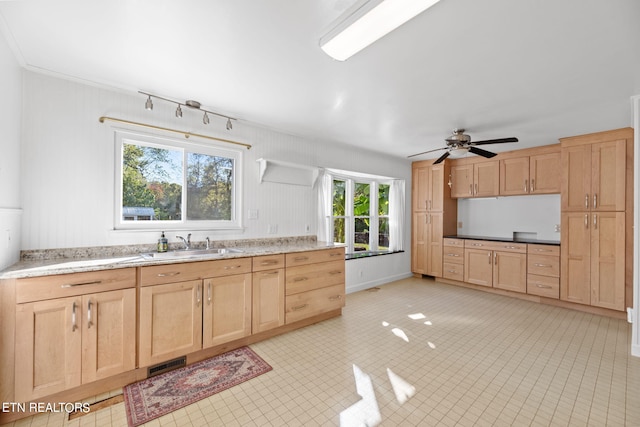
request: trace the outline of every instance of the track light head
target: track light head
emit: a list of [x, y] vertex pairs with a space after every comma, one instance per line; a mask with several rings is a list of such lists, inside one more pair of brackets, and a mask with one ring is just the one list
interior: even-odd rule
[[203, 122], [206, 126], [207, 123], [208, 125], [210, 121], [207, 112], [205, 112], [203, 118]]
[[230, 118], [227, 119], [226, 128], [228, 130], [232, 130], [233, 128], [233, 126]]
[[151, 98], [151, 96], [148, 96], [148, 98], [146, 102], [145, 103], [145, 109], [149, 110], [153, 110], [153, 104]]

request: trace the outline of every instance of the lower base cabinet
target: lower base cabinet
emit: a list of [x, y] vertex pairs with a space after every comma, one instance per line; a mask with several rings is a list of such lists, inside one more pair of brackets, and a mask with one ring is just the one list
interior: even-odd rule
[[464, 281], [472, 284], [517, 292], [525, 293], [527, 286], [527, 264], [526, 245], [517, 243], [506, 243], [470, 240], [465, 242], [464, 257]]
[[251, 326], [252, 276], [250, 272], [245, 274], [205, 279], [203, 293], [204, 300], [203, 305], [203, 349], [251, 335]]

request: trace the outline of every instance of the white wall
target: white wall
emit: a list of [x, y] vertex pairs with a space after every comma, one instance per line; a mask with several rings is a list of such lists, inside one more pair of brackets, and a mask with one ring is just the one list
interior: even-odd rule
[[512, 238], [514, 232], [535, 233], [538, 240], [560, 241], [560, 232], [555, 230], [555, 226], [560, 224], [561, 217], [560, 202], [560, 195], [554, 194], [552, 195], [518, 196], [501, 197], [497, 198], [463, 199], [458, 199], [458, 222], [462, 222], [462, 228], [458, 228], [458, 235], [475, 235], [497, 237]]
[[[252, 144], [253, 148], [244, 151], [244, 192], [243, 203], [244, 231], [194, 231], [192, 240], [202, 240], [207, 236], [214, 240], [305, 235], [308, 224], [312, 235], [316, 233], [316, 203], [315, 188], [275, 183], [258, 183], [258, 158], [267, 158], [306, 165], [328, 167], [402, 178], [406, 180], [408, 195], [411, 187], [410, 161], [343, 147], [326, 142], [304, 139], [240, 121], [235, 123], [232, 131], [225, 131], [225, 120], [212, 118], [209, 126], [201, 124], [201, 115], [185, 110], [183, 119], [175, 119], [174, 105], [155, 100], [153, 112], [144, 109], [145, 99], [142, 95], [91, 86], [27, 71], [24, 75], [24, 103], [25, 107], [22, 145], [23, 249], [34, 249], [153, 243], [158, 239], [157, 232], [113, 231], [114, 193], [114, 125], [99, 123], [98, 118], [103, 115], [205, 134]], [[379, 256], [378, 273], [381, 278], [389, 274], [395, 275], [398, 269], [408, 276], [410, 269], [410, 255], [408, 251], [389, 260]], [[410, 245], [409, 210], [407, 205], [405, 248]], [[258, 220], [247, 220], [247, 210], [258, 210]], [[267, 234], [269, 224], [277, 226], [277, 234]], [[363, 260], [349, 260], [348, 264], [353, 267]], [[170, 241], [175, 241], [176, 231], [167, 235]], [[386, 273], [386, 264], [394, 264], [390, 271]]]
[[20, 130], [22, 103], [22, 73], [19, 65], [4, 38], [0, 35], [0, 90], [2, 97], [0, 104], [0, 270], [18, 260], [20, 247], [20, 190], [19, 186], [20, 170]]

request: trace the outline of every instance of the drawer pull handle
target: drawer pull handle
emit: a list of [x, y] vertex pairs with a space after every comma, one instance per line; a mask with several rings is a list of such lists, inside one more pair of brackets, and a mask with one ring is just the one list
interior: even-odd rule
[[337, 295], [329, 297], [329, 300], [334, 301], [343, 299], [342, 298], [342, 296], [340, 295]]
[[264, 261], [259, 265], [266, 266], [270, 265], [274, 265], [278, 264], [278, 261], [276, 260], [270, 260], [268, 261]]
[[167, 273], [159, 273], [158, 272], [157, 277], [169, 277], [176, 276], [182, 273], [180, 272], [169, 272]]
[[537, 252], [553, 252], [549, 249], [535, 248], [534, 250]]
[[472, 243], [471, 246], [473, 246], [480, 247], [484, 245], [481, 243]]
[[97, 280], [95, 281], [85, 282], [69, 284], [65, 284], [61, 285], [61, 288], [69, 288], [77, 286], [82, 286], [87, 285], [98, 284], [102, 283], [102, 280]]
[[518, 249], [518, 247], [514, 246], [504, 246], [505, 249]]
[[448, 253], [447, 255], [446, 253], [447, 256], [452, 257], [458, 257], [461, 255], [457, 254]]
[[266, 272], [262, 273], [264, 276], [275, 275], [279, 274], [279, 271], [269, 271], [271, 272]]
[[308, 278], [303, 276], [304, 277], [298, 277], [294, 278], [293, 282], [299, 282], [308, 280]]
[[330, 257], [341, 256], [342, 256], [342, 253], [332, 253], [331, 252]]
[[77, 327], [76, 320], [76, 307], [77, 305], [75, 301], [74, 301], [72, 305], [72, 312], [71, 316], [72, 326], [72, 332], [74, 332], [75, 331]]
[[296, 257], [295, 256], [294, 261], [304, 261], [308, 260], [308, 257], [306, 256], [298, 256], [300, 257]]
[[457, 274], [457, 271], [455, 270], [447, 270], [447, 272]]
[[90, 298], [88, 301], [87, 308], [88, 306], [87, 313], [87, 329], [89, 329], [91, 327], [92, 323], [92, 318], [91, 313], [92, 303]]
[[538, 267], [551, 268], [552, 268], [552, 265], [544, 264], [535, 263], [534, 266]]
[[243, 267], [240, 265], [235, 265], [231, 266], [225, 266], [224, 269], [227, 270], [233, 269], [237, 269]]
[[335, 270], [328, 273], [331, 275], [335, 275], [342, 274], [342, 271], [340, 270]]
[[536, 287], [546, 289], [552, 289], [552, 286], [548, 285], [544, 285], [539, 283], [535, 283]]
[[307, 307], [309, 305], [307, 304], [302, 304], [304, 305], [295, 306], [291, 308], [292, 311], [296, 311], [301, 310]]

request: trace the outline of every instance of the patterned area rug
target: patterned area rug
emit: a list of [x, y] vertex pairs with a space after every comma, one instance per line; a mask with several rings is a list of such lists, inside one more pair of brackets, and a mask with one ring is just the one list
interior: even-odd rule
[[126, 386], [123, 391], [128, 423], [130, 427], [134, 427], [193, 403], [267, 372], [273, 368], [248, 347], [243, 347], [209, 359]]

